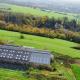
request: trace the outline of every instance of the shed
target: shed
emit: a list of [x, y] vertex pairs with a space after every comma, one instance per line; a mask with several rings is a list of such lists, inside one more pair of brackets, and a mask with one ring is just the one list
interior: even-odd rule
[[7, 45], [0, 45], [0, 62], [7, 62], [11, 63], [24, 64], [33, 63], [37, 64], [35, 63], [40, 64], [45, 64], [50, 65], [51, 58], [51, 54], [47, 51], [43, 51], [32, 48], [25, 47], [21, 46]]

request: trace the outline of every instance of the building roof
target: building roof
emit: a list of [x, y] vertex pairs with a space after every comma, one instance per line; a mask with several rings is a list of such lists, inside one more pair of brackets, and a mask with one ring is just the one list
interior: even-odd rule
[[21, 46], [9, 45], [0, 45], [0, 48], [11, 49], [23, 51], [27, 51], [34, 52], [39, 52], [43, 54], [49, 54], [50, 55], [49, 51], [45, 50], [42, 50], [36, 49], [32, 47]]
[[0, 45], [0, 61], [13, 62], [17, 63], [15, 62], [20, 63], [28, 64], [26, 63], [30, 62], [33, 63], [46, 64], [50, 64], [50, 60], [51, 56], [49, 52], [47, 51], [43, 51], [32, 48], [19, 46], [9, 45]]

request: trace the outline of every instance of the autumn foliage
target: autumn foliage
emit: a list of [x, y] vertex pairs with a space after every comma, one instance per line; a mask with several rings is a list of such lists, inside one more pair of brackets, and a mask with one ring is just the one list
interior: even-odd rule
[[[66, 18], [62, 19], [64, 20], [59, 19], [57, 20], [53, 18], [49, 19], [47, 16], [41, 17], [39, 17], [35, 16], [37, 17], [30, 15], [17, 14], [15, 13], [16, 14], [10, 13], [5, 13], [1, 12], [0, 15], [0, 28], [3, 29], [11, 31], [14, 31], [22, 33], [35, 35], [51, 38], [56, 38], [70, 40], [68, 41], [80, 42], [80, 35], [79, 31], [77, 31], [79, 27], [79, 23], [78, 25], [77, 22], [74, 20], [70, 21]], [[1, 14], [2, 13], [4, 14]]]

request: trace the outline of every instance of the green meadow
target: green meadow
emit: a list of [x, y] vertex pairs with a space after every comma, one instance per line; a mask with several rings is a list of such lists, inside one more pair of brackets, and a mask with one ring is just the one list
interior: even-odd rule
[[24, 72], [22, 71], [12, 70], [0, 68], [0, 80], [34, 80], [34, 77], [33, 79], [29, 78], [28, 79], [25, 75], [24, 77]]
[[6, 31], [4, 30], [0, 30], [0, 40], [3, 40], [9, 42], [9, 43], [18, 45], [31, 47], [44, 50], [49, 50], [49, 51], [54, 53], [52, 54], [57, 53], [55, 54], [60, 54], [67, 55], [73, 58], [80, 58], [80, 50], [73, 49], [72, 47], [74, 47], [78, 45], [77, 43], [71, 42], [64, 40], [54, 38], [56, 39], [52, 39], [43, 37], [31, 35], [25, 34], [22, 35], [26, 38], [22, 39], [20, 39], [20, 36], [21, 34], [17, 32]]
[[80, 66], [75, 64], [73, 64], [72, 67], [73, 72], [76, 78], [76, 80], [80, 80]]
[[11, 10], [9, 10], [10, 12], [21, 13], [33, 15], [38, 16], [47, 16], [51, 18], [51, 17], [58, 18], [69, 17], [67, 18], [72, 19], [76, 17], [77, 15], [78, 14], [69, 13], [61, 12], [51, 11], [47, 12], [49, 11], [44, 11], [38, 8], [28, 7], [19, 6], [8, 4], [4, 4], [0, 3], [2, 9], [2, 5], [4, 9], [5, 8], [6, 9], [7, 8], [11, 8]]
[[[80, 58], [80, 50], [75, 49], [72, 47], [78, 46], [78, 44], [73, 42], [68, 41], [55, 38], [53, 39], [48, 38], [44, 37], [37, 36], [28, 34], [20, 34], [22, 33], [9, 31], [4, 30], [0, 30], [0, 40], [5, 41], [3, 42], [17, 45], [30, 47], [42, 50], [49, 50], [52, 54], [56, 55], [55, 54], [59, 55], [57, 54], [65, 55], [69, 56], [73, 58]], [[37, 8], [26, 7], [13, 5], [8, 4], [4, 4], [0, 3], [1, 6], [0, 7], [2, 7], [6, 8], [7, 11], [7, 8], [11, 8], [12, 9], [8, 11], [10, 12], [17, 13], [23, 13], [24, 15], [31, 14], [29, 15], [42, 16], [47, 16], [51, 18], [52, 17], [57, 18], [61, 19], [59, 18], [68, 17], [69, 19], [73, 19], [76, 18], [77, 14], [68, 13], [58, 12], [52, 11], [46, 12], [48, 11], [42, 11], [41, 9]], [[24, 73], [25, 75], [25, 71], [21, 71], [13, 70], [8, 69], [0, 68], [0, 80], [37, 80], [33, 77], [34, 78], [28, 78], [27, 75], [25, 77]], [[76, 78], [76, 80], [80, 80], [80, 68], [79, 66], [75, 64], [71, 65], [73, 67], [69, 68], [69, 69], [60, 64], [55, 63], [57, 64], [55, 65], [58, 70], [59, 73], [63, 74], [64, 77], [68, 80], [75, 80], [75, 76]], [[22, 35], [25, 37], [22, 39], [20, 37]], [[53, 71], [52, 73], [54, 73]]]

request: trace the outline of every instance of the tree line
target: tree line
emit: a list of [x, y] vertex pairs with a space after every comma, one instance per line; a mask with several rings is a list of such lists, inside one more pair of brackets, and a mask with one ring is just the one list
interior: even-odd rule
[[28, 15], [17, 13], [8, 13], [0, 12], [0, 28], [3, 29], [14, 31], [19, 31], [17, 32], [32, 34], [36, 35], [43, 36], [51, 38], [58, 38], [67, 40], [76, 42], [80, 42], [80, 24], [76, 22], [78, 21], [74, 20], [76, 19], [70, 20], [66, 17], [62, 19], [49, 18], [46, 16], [40, 17], [27, 14]]

